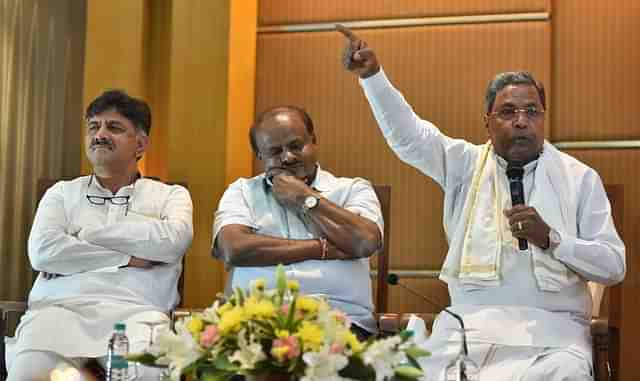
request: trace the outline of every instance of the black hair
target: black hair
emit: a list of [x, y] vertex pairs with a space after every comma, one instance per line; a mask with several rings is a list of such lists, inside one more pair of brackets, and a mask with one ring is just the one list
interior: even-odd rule
[[120, 114], [124, 117], [131, 121], [138, 130], [143, 132], [149, 137], [151, 125], [151, 112], [147, 103], [140, 99], [128, 95], [124, 90], [112, 89], [104, 92], [90, 103], [86, 110], [85, 119], [87, 120], [101, 113], [113, 110]]

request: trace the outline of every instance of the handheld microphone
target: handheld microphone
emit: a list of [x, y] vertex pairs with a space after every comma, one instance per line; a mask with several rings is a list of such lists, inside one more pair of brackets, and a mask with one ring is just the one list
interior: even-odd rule
[[[506, 172], [507, 177], [509, 181], [510, 191], [513, 206], [518, 205], [525, 205], [524, 196], [524, 192], [522, 179], [523, 179], [524, 170], [520, 162], [509, 162]], [[518, 244], [520, 250], [527, 250], [528, 244], [526, 240], [522, 238], [518, 238]]]
[[[399, 278], [397, 274], [390, 273], [387, 278], [387, 283], [391, 285], [397, 285], [406, 290], [425, 301], [430, 305], [440, 309], [442, 307], [433, 302], [425, 296], [419, 292], [399, 282]], [[464, 323], [461, 317], [457, 314], [453, 312], [446, 308], [442, 309], [457, 320], [460, 326], [462, 334], [462, 340], [463, 352], [465, 356], [468, 356], [468, 350], [467, 341]]]

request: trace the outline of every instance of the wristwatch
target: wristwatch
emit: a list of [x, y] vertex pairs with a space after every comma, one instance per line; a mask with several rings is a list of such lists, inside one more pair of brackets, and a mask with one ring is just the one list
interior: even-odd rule
[[561, 241], [561, 237], [559, 233], [554, 229], [550, 229], [548, 240], [549, 240], [549, 245], [547, 249], [545, 250], [552, 251], [554, 250], [560, 245]]
[[316, 208], [318, 206], [320, 199], [320, 197], [313, 195], [312, 195], [305, 197], [302, 207], [303, 212], [306, 213], [312, 209]]

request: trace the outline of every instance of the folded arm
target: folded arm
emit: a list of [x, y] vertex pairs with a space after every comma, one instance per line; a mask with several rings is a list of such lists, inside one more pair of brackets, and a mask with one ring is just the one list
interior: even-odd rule
[[38, 207], [28, 242], [28, 255], [32, 266], [35, 270], [48, 273], [64, 275], [96, 270], [109, 267], [117, 267], [127, 265], [131, 257], [122, 252], [84, 241], [80, 240], [77, 236], [79, 228], [70, 228], [71, 224], [66, 217], [64, 206], [63, 184], [59, 183], [45, 193]]
[[192, 203], [188, 192], [184, 187], [174, 186], [169, 195], [161, 212], [157, 217], [140, 215], [136, 213], [134, 204], [126, 217], [117, 223], [103, 226], [85, 228], [81, 233], [80, 237], [90, 243], [134, 256], [145, 260], [164, 263], [175, 263], [180, 261], [182, 256], [190, 245], [193, 237], [192, 214]]

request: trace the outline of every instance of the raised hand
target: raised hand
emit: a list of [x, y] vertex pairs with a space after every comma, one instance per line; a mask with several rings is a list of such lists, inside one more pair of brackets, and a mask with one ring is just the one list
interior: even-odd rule
[[372, 49], [368, 48], [367, 43], [363, 40], [360, 39], [349, 29], [340, 24], [336, 24], [336, 30], [344, 35], [347, 39], [347, 43], [343, 52], [343, 64], [347, 70], [354, 72], [362, 78], [366, 78], [375, 74], [381, 69], [376, 56]]

